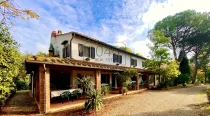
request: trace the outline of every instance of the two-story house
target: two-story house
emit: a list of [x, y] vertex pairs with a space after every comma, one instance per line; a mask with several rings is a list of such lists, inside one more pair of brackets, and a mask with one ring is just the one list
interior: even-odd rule
[[50, 108], [50, 99], [52, 96], [51, 91], [56, 90], [80, 88], [80, 85], [77, 78], [87, 77], [91, 77], [94, 83], [97, 90], [101, 90], [101, 85], [106, 84], [110, 84], [113, 89], [119, 87], [118, 81], [113, 74], [114, 72], [118, 71], [122, 71], [126, 69], [133, 68], [138, 69], [136, 70], [143, 75], [132, 78], [133, 81], [136, 81], [137, 90], [140, 84], [144, 82], [148, 86], [149, 76], [154, 73], [143, 69], [143, 64], [146, 58], [133, 53], [128, 52], [125, 50], [123, 50], [109, 44], [76, 32], [71, 32], [62, 34], [62, 31], [59, 30], [58, 32], [54, 31], [52, 32], [50, 41], [49, 56], [51, 57], [41, 57], [27, 58], [26, 63], [27, 73], [31, 74], [31, 80], [32, 91], [33, 95], [39, 104], [40, 111], [44, 112], [48, 112]]

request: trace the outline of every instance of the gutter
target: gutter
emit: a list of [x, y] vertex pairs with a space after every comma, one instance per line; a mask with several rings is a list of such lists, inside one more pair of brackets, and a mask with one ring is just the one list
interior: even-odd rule
[[73, 38], [75, 35], [75, 33], [72, 33], [72, 37], [70, 41], [70, 58], [72, 58], [72, 42]]

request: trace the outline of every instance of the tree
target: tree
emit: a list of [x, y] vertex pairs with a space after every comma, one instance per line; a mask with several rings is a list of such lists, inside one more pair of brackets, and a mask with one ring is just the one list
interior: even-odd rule
[[134, 53], [133, 50], [132, 50], [129, 48], [125, 46], [119, 46], [118, 48], [126, 51], [132, 53]]
[[196, 79], [197, 71], [199, 68], [199, 58], [201, 63], [200, 64], [204, 63], [205, 59], [207, 59], [209, 57], [210, 53], [210, 40], [209, 42], [210, 34], [210, 29], [209, 31], [203, 32], [191, 37], [192, 38], [187, 38], [189, 39], [185, 42], [190, 46], [191, 46], [192, 53], [193, 51], [194, 53], [193, 59], [195, 66], [193, 76], [192, 84], [193, 83], [195, 83]]
[[38, 19], [39, 17], [39, 15], [32, 11], [27, 9], [22, 9], [16, 4], [14, 0], [0, 0], [0, 11], [2, 19], [1, 20], [5, 25], [8, 21], [11, 22], [11, 19], [14, 18], [20, 18], [24, 20], [27, 20], [31, 18], [35, 18]]
[[19, 71], [19, 67], [20, 67], [22, 62], [20, 57], [21, 57], [20, 53], [18, 49], [18, 45], [19, 46], [16, 41], [13, 40], [8, 30], [9, 29], [5, 27], [0, 24], [0, 54], [0, 84], [0, 100], [4, 100], [6, 94], [10, 92], [14, 87], [15, 86], [13, 82], [13, 78], [17, 76]]
[[190, 76], [190, 69], [189, 62], [187, 58], [188, 57], [184, 57], [182, 61], [180, 63], [179, 69], [182, 75], [183, 74], [189, 74]]
[[190, 69], [189, 62], [187, 58], [188, 57], [184, 57], [180, 63], [179, 70], [181, 72], [181, 76], [180, 74], [179, 77], [175, 80], [176, 82], [174, 83], [179, 84], [183, 84], [183, 86], [187, 86], [184, 84], [189, 81], [190, 77]]
[[147, 59], [145, 62], [145, 66], [146, 68], [154, 71], [159, 73], [159, 83], [161, 80], [161, 66], [167, 63], [168, 63], [170, 53], [169, 55], [169, 53], [167, 48], [166, 47], [168, 46], [169, 42], [169, 38], [168, 38], [163, 35], [165, 34], [160, 31], [152, 31], [149, 33], [149, 37], [152, 42], [153, 42], [153, 46], [150, 46], [151, 51], [152, 59]]
[[123, 86], [122, 87], [120, 91], [124, 94], [124, 92], [122, 92], [124, 88], [126, 92], [128, 87], [128, 86], [131, 82], [131, 78], [138, 75], [138, 73], [136, 69], [126, 69], [126, 70], [120, 73], [121, 72], [115, 72], [115, 75], [116, 77], [119, 81], [121, 85], [119, 86]]
[[[163, 32], [165, 37], [169, 37], [170, 39], [170, 43], [168, 46], [168, 48], [172, 49], [175, 60], [178, 60], [176, 51], [181, 50], [183, 55], [179, 55], [184, 57], [189, 52], [191, 52], [192, 45], [188, 44], [187, 43], [189, 39], [194, 37], [209, 30], [210, 26], [210, 21], [209, 14], [207, 13], [197, 13], [196, 11], [192, 10], [187, 10], [176, 14], [172, 16], [169, 16], [160, 21], [156, 23], [154, 29], [152, 30], [158, 30]], [[183, 58], [180, 58], [180, 62], [182, 59]], [[198, 38], [197, 41], [199, 41]]]
[[179, 64], [177, 61], [172, 61], [170, 62], [166, 64], [165, 64], [161, 67], [163, 71], [161, 72], [166, 81], [169, 80], [171, 80], [172, 81], [180, 75], [180, 71], [178, 70]]

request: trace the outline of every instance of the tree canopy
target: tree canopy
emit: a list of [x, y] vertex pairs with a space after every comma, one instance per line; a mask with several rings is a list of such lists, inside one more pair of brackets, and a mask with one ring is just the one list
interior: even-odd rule
[[[197, 12], [193, 10], [187, 10], [176, 14], [172, 16], [169, 16], [156, 23], [154, 27], [150, 32], [153, 37], [154, 33], [159, 31], [169, 40], [165, 42], [162, 43], [165, 43], [165, 47], [172, 50], [173, 52], [174, 59], [180, 62], [186, 57], [189, 52], [193, 53], [193, 61], [195, 65], [194, 68], [193, 74], [193, 78], [192, 82], [194, 83], [196, 79], [197, 71], [199, 67], [199, 62], [203, 61], [205, 59], [210, 56], [210, 40], [209, 42], [210, 36], [210, 17], [209, 13], [205, 13]], [[163, 45], [158, 45], [159, 48]], [[176, 54], [179, 53], [178, 55]]]
[[13, 40], [8, 30], [9, 29], [5, 27], [0, 24], [0, 60], [0, 94], [0, 100], [4, 99], [5, 94], [10, 92], [11, 89], [14, 89], [15, 85], [14, 86], [13, 78], [17, 76], [19, 72], [19, 68], [21, 65], [22, 64], [21, 59], [21, 55], [18, 49], [18, 45], [19, 46], [15, 40]]
[[5, 23], [4, 24], [8, 22], [10, 23], [12, 18], [20, 18], [24, 20], [27, 20], [31, 18], [35, 18], [38, 19], [39, 17], [39, 15], [31, 10], [27, 9], [23, 9], [18, 6], [15, 2], [14, 0], [0, 0], [0, 10], [1, 18], [2, 16], [1, 22]]

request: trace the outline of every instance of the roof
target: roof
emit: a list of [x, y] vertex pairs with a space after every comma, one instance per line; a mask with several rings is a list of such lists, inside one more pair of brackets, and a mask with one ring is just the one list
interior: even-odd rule
[[136, 57], [146, 60], [148, 58], [146, 58], [142, 56], [140, 56], [138, 55], [127, 51], [116, 47], [112, 45], [106, 43], [102, 41], [96, 39], [83, 34], [80, 34], [82, 33], [72, 31], [72, 32], [62, 34], [58, 35], [57, 36], [69, 34], [74, 34], [76, 36], [82, 36], [80, 37], [85, 38], [91, 41], [97, 42], [98, 43], [112, 48], [113, 49], [123, 52]]
[[30, 63], [37, 64], [47, 64], [52, 65], [69, 66], [75, 67], [92, 68], [98, 69], [111, 70], [122, 71], [126, 69], [137, 69], [138, 72], [151, 72], [143, 69], [135, 68], [134, 68], [122, 66], [112, 65], [100, 63], [98, 63], [87, 61], [76, 60], [71, 58], [66, 58], [50, 57], [39, 57], [33, 56], [35, 57], [31, 57], [27, 59], [26, 60], [26, 64]]

